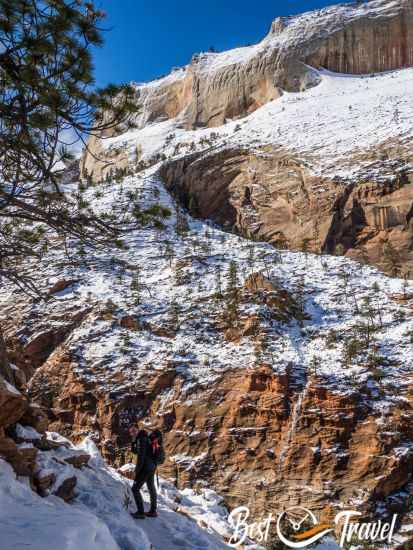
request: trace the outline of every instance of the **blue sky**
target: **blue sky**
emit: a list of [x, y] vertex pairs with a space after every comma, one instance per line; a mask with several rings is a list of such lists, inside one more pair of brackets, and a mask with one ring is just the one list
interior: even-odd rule
[[281, 15], [289, 15], [322, 7], [336, 3], [328, 0], [292, 0], [288, 1], [270, 0], [207, 0], [202, 2], [198, 0], [96, 0], [96, 5], [105, 11], [107, 15], [105, 26], [109, 31], [105, 33], [106, 42], [104, 46], [95, 52], [96, 79], [99, 86], [104, 85], [110, 82], [118, 83], [122, 82], [150, 80], [168, 72], [172, 67], [186, 65], [194, 52], [207, 51], [210, 46], [222, 50], [257, 42], [266, 34], [273, 19]]

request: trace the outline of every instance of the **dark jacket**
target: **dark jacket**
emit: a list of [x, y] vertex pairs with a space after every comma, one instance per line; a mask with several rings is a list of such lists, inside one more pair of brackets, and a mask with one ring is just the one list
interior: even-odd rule
[[154, 461], [152, 456], [152, 452], [150, 442], [148, 434], [145, 430], [140, 430], [136, 438], [132, 443], [132, 453], [137, 454], [136, 473], [137, 474], [143, 471], [153, 471], [156, 469], [156, 465]]

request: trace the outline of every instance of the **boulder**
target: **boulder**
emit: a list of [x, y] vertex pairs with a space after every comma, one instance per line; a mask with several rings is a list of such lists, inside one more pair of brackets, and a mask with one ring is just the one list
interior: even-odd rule
[[29, 426], [24, 426], [18, 422], [14, 428], [15, 439], [18, 443], [22, 443], [26, 442], [35, 444], [33, 443], [42, 439], [42, 435], [37, 432], [33, 427]]
[[11, 463], [15, 460], [18, 454], [18, 448], [16, 442], [12, 438], [5, 436], [4, 431], [0, 435], [0, 456], [1, 456]]
[[38, 449], [31, 444], [19, 444], [17, 450], [17, 454], [7, 460], [11, 463], [17, 475], [24, 476], [33, 476], [36, 466], [36, 460]]
[[128, 316], [123, 316], [120, 320], [120, 326], [124, 328], [126, 328], [133, 331], [137, 331], [141, 330], [141, 325], [138, 319], [132, 315], [126, 315]]
[[39, 440], [37, 440], [34, 444], [39, 450], [46, 451], [57, 449], [63, 447], [68, 447], [68, 444], [54, 441], [44, 436]]
[[26, 387], [28, 378], [27, 375], [24, 370], [10, 363], [10, 367], [12, 371], [12, 375], [14, 380], [14, 385], [15, 385], [17, 389], [24, 391]]
[[35, 474], [33, 478], [33, 482], [36, 489], [40, 496], [44, 497], [48, 495], [50, 489], [54, 484], [56, 480], [56, 475], [52, 472], [46, 472], [40, 471]]
[[24, 425], [33, 427], [36, 431], [40, 433], [44, 433], [48, 430], [49, 420], [44, 410], [38, 405], [30, 402], [24, 414], [21, 418], [21, 423]]
[[8, 383], [15, 384], [15, 379], [12, 367], [10, 365], [6, 351], [6, 347], [2, 332], [0, 329], [0, 377], [3, 377]]
[[70, 279], [69, 280], [63, 279], [57, 281], [52, 285], [48, 291], [48, 294], [51, 295], [62, 291], [72, 286], [79, 281]]
[[133, 480], [135, 479], [135, 474], [136, 466], [132, 463], [127, 463], [121, 467], [117, 470], [120, 474], [128, 479]]
[[77, 483], [77, 479], [75, 476], [71, 476], [63, 480], [63, 481], [53, 493], [55, 495], [61, 498], [66, 502], [69, 502], [75, 498], [75, 488]]
[[17, 422], [23, 415], [27, 409], [28, 405], [27, 399], [10, 383], [6, 381], [4, 377], [0, 376], [0, 427], [7, 427]]

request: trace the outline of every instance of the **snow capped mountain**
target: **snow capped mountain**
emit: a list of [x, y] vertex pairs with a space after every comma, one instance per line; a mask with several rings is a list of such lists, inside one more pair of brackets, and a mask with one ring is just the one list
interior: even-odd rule
[[[383, 268], [383, 245], [388, 242], [399, 251], [407, 273], [413, 269], [411, 213], [412, 201], [412, 104], [409, 93], [413, 77], [412, 2], [385, 0], [335, 6], [291, 18], [281, 18], [274, 22], [268, 35], [259, 44], [220, 53], [203, 53], [195, 56], [189, 65], [161, 79], [136, 87], [140, 113], [136, 118], [137, 129], [91, 141], [82, 163], [83, 174], [97, 181], [111, 177], [116, 170], [135, 172], [164, 160], [160, 173], [169, 188], [179, 188], [184, 205], [197, 202], [197, 215], [235, 226], [241, 234], [276, 243], [281, 240], [294, 250], [300, 250], [304, 239], [311, 238], [310, 249], [333, 253], [338, 246], [348, 256]], [[314, 239], [314, 218], [319, 218], [320, 239]], [[248, 194], [252, 210], [243, 208], [244, 194]], [[221, 211], [232, 214], [222, 218]]]

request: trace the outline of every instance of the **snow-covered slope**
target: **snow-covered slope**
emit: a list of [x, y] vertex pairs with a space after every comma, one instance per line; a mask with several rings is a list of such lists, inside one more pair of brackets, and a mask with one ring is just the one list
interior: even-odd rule
[[[151, 124], [103, 141], [103, 146], [109, 150], [126, 147], [133, 166], [136, 148], [140, 151], [140, 160], [149, 161], [159, 155], [165, 154], [169, 159], [197, 151], [214, 152], [218, 149], [243, 147], [253, 151], [269, 145], [284, 149], [301, 159], [310, 172], [319, 175], [349, 179], [371, 173], [371, 161], [368, 154], [375, 147], [380, 146], [384, 152], [395, 147], [403, 148], [410, 144], [412, 137], [413, 104], [410, 93], [413, 82], [413, 69], [404, 69], [397, 71], [369, 76], [341, 75], [325, 71], [320, 72], [321, 84], [303, 92], [297, 93], [284, 93], [282, 97], [267, 104], [240, 121], [234, 121], [217, 128], [187, 131], [180, 127], [179, 118]], [[371, 175], [380, 176], [373, 171]]]
[[[374, 406], [385, 406], [402, 397], [403, 389], [411, 383], [413, 352], [411, 343], [412, 319], [408, 314], [409, 301], [398, 303], [392, 296], [400, 293], [410, 297], [410, 285], [402, 280], [385, 277], [374, 268], [353, 262], [343, 257], [321, 256], [277, 250], [265, 243], [254, 243], [210, 225], [207, 221], [195, 220], [184, 214], [157, 179], [156, 167], [138, 176], [125, 178], [121, 184], [98, 189], [102, 197], [94, 199], [96, 208], [102, 211], [120, 207], [134, 195], [142, 208], [159, 203], [171, 210], [172, 216], [165, 220], [165, 229], [147, 228], [125, 235], [128, 251], [116, 251], [116, 256], [99, 255], [91, 251], [78, 268], [64, 261], [64, 252], [58, 247], [41, 262], [26, 266], [26, 274], [33, 276], [42, 290], [47, 291], [58, 278], [74, 282], [47, 303], [23, 302], [19, 305], [24, 327], [19, 337], [22, 346], [29, 346], [41, 333], [42, 319], [56, 329], [67, 321], [64, 311], [93, 308], [79, 328], [74, 329], [66, 345], [71, 355], [76, 359], [78, 376], [107, 392], [130, 389], [141, 376], [174, 364], [189, 384], [215, 380], [225, 369], [250, 367], [257, 362], [254, 338], [246, 337], [239, 342], [229, 342], [219, 328], [224, 302], [214, 298], [219, 286], [225, 294], [231, 262], [235, 262], [240, 289], [250, 274], [260, 272], [299, 300], [303, 300], [308, 319], [303, 324], [293, 318], [288, 322], [273, 320], [268, 306], [245, 302], [240, 304], [240, 320], [258, 314], [271, 341], [260, 360], [270, 364], [275, 372], [283, 373], [288, 366], [300, 379], [317, 362], [316, 374], [328, 380], [331, 385], [345, 391], [356, 379], [358, 385], [368, 380], [373, 374], [366, 366], [367, 356], [354, 357], [350, 364], [346, 359], [346, 343], [369, 312], [376, 316], [375, 350], [382, 359], [384, 376], [399, 386], [398, 396], [385, 393]], [[10, 315], [21, 295], [11, 287], [0, 294], [3, 312]], [[126, 316], [136, 318], [142, 324], [137, 332], [131, 331], [119, 322]], [[187, 221], [188, 230], [178, 235], [176, 213]], [[340, 334], [336, 343], [330, 343], [332, 333]], [[101, 311], [110, 312], [106, 321]], [[61, 266], [57, 275], [55, 266]]]
[[[376, 161], [395, 148], [403, 158], [411, 138], [412, 103], [409, 92], [413, 79], [413, 36], [409, 23], [413, 14], [410, 0], [373, 0], [366, 2], [341, 4], [291, 17], [283, 17], [275, 20], [268, 35], [257, 44], [217, 53], [203, 53], [195, 55], [190, 64], [154, 81], [135, 85], [140, 112], [136, 120], [139, 129], [102, 142], [93, 139], [89, 145], [95, 154], [106, 148], [107, 160], [113, 160], [115, 151], [127, 147], [130, 169], [134, 168], [135, 160], [152, 161], [160, 154], [172, 158], [190, 152], [220, 148], [233, 148], [241, 145], [250, 150], [269, 145], [297, 156], [310, 171], [319, 175], [347, 178], [375, 173], [368, 170], [372, 155]], [[110, 171], [110, 166], [85, 152], [84, 167], [98, 179]]]
[[[210, 188], [219, 189], [222, 200], [212, 200], [217, 210], [236, 211], [224, 221], [235, 225], [240, 233], [275, 242], [280, 236], [296, 251], [310, 231], [318, 211], [322, 228], [318, 248], [332, 253], [339, 244], [351, 258], [361, 258], [362, 252], [367, 262], [382, 268], [382, 243], [389, 241], [405, 260], [405, 272], [410, 271], [413, 260], [410, 244], [413, 167], [412, 136], [413, 103], [410, 92], [413, 80], [413, 8], [409, 0], [381, 0], [334, 6], [290, 18], [280, 18], [274, 21], [269, 34], [259, 44], [218, 53], [203, 53], [195, 56], [189, 65], [153, 82], [137, 85], [137, 102], [141, 108], [136, 129], [103, 139], [92, 138], [82, 160], [83, 174], [97, 181], [106, 180], [120, 170], [132, 174], [164, 160], [163, 176], [169, 188], [179, 188], [198, 202], [200, 214], [218, 220], [207, 204], [211, 202]], [[253, 216], [244, 216], [241, 196], [252, 192]]]

